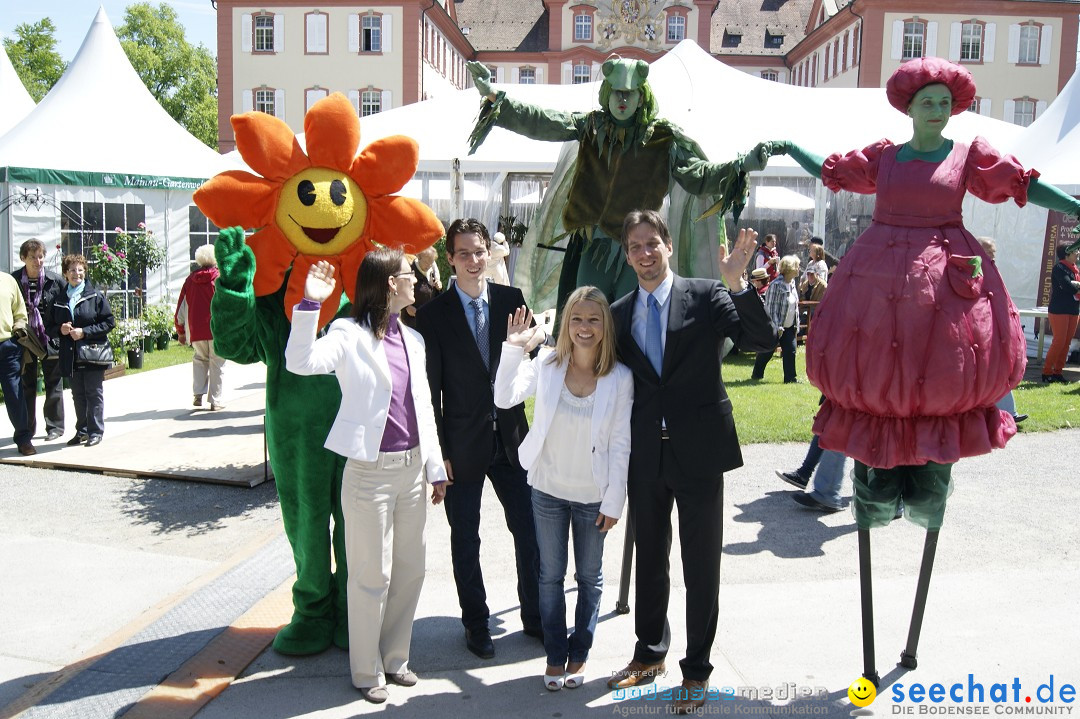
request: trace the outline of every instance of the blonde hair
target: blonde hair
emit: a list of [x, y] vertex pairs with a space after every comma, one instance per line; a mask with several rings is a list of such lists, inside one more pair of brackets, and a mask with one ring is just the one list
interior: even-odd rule
[[812, 243], [809, 247], [809, 257], [813, 260], [817, 261], [825, 259], [825, 252], [823, 246], [817, 243]]
[[201, 267], [206, 267], [215, 266], [217, 265], [214, 248], [213, 244], [204, 244], [197, 248], [194, 255], [196, 263]]
[[559, 332], [552, 361], [561, 366], [569, 361], [572, 353], [573, 345], [570, 335], [569, 326], [570, 317], [576, 304], [583, 301], [592, 301], [600, 306], [603, 325], [603, 336], [600, 342], [593, 371], [597, 377], [605, 376], [613, 370], [616, 363], [615, 332], [613, 319], [606, 296], [598, 288], [591, 286], [583, 286], [576, 289], [568, 298], [563, 308], [559, 328]]
[[789, 280], [798, 274], [800, 269], [800, 261], [798, 257], [794, 255], [787, 255], [780, 259], [778, 267], [778, 272], [783, 275], [785, 280]]

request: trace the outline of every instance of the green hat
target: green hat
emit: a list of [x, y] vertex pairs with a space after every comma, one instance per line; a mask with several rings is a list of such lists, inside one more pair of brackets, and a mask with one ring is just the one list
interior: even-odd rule
[[604, 80], [614, 90], [624, 91], [639, 90], [645, 84], [649, 71], [649, 65], [645, 61], [625, 59], [609, 59], [603, 63], [602, 68]]

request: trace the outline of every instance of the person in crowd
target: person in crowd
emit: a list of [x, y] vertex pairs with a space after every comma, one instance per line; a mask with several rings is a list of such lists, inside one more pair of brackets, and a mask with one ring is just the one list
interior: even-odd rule
[[[785, 384], [798, 382], [796, 375], [796, 344], [800, 325], [798, 304], [799, 299], [795, 281], [799, 274], [800, 264], [798, 258], [793, 255], [787, 255], [779, 261], [779, 274], [770, 284], [764, 296], [765, 308], [778, 332]], [[759, 380], [764, 378], [765, 368], [774, 355], [773, 351], [758, 353], [750, 379]]]
[[195, 260], [198, 266], [187, 278], [181, 290], [174, 319], [180, 344], [190, 343], [194, 352], [193, 363], [193, 407], [202, 407], [206, 393], [211, 411], [223, 409], [222, 392], [225, 359], [215, 353], [210, 321], [211, 315], [211, 303], [219, 274], [212, 244], [205, 244], [196, 249]]
[[438, 504], [445, 497], [446, 477], [425, 372], [426, 358], [422, 337], [399, 322], [401, 310], [413, 302], [414, 272], [399, 249], [381, 248], [365, 254], [358, 273], [352, 317], [335, 320], [325, 335], [316, 339], [321, 304], [331, 296], [335, 283], [333, 266], [322, 260], [310, 267], [304, 289], [304, 299], [294, 308], [291, 329], [285, 352], [286, 368], [297, 375], [335, 374], [342, 391], [342, 401], [324, 447], [347, 458], [341, 489], [348, 571], [349, 646], [351, 679], [366, 701], [378, 704], [388, 699], [386, 680], [406, 687], [416, 685], [418, 676], [408, 667], [413, 623], [425, 572], [425, 481], [432, 485], [431, 503]]
[[[412, 265], [419, 278], [423, 278], [424, 282], [430, 286], [433, 291], [431, 295], [437, 294], [443, 290], [440, 272], [437, 262], [437, 251], [434, 245], [424, 249], [417, 253]], [[422, 285], [418, 280], [417, 286]]]
[[509, 246], [502, 232], [496, 232], [492, 237], [491, 249], [487, 261], [485, 273], [486, 278], [492, 282], [502, 285], [510, 285], [510, 280], [505, 259], [509, 256]]
[[[1017, 414], [1015, 400], [1012, 389], [995, 404], [998, 408], [1010, 413], [1017, 424], [1021, 423], [1028, 418], [1028, 414]], [[984, 251], [992, 262], [996, 264], [996, 241], [990, 237], [985, 236], [977, 238]]]
[[16, 325], [23, 326], [27, 325], [27, 309], [20, 286], [10, 274], [0, 272], [0, 388], [3, 392], [6, 410], [14, 431], [13, 439], [21, 456], [30, 456], [37, 453], [32, 443], [32, 434], [28, 429], [27, 406], [24, 398], [21, 377], [24, 348], [13, 336]]
[[1080, 271], [1077, 266], [1077, 261], [1080, 250], [1075, 243], [1071, 245], [1061, 244], [1056, 249], [1057, 262], [1051, 270], [1051, 292], [1048, 308], [1048, 318], [1053, 336], [1051, 345], [1046, 355], [1041, 378], [1044, 383], [1067, 382], [1063, 372], [1070, 344], [1075, 334], [1080, 318]]
[[757, 251], [755, 258], [755, 269], [765, 269], [770, 283], [777, 277], [778, 271], [777, 267], [780, 257], [776, 249], [777, 239], [774, 234], [766, 234]]
[[25, 400], [27, 413], [27, 428], [32, 438], [36, 434], [37, 424], [37, 381], [39, 370], [44, 382], [45, 398], [43, 409], [47, 441], [57, 440], [63, 435], [65, 423], [62, 379], [58, 359], [58, 342], [50, 342], [46, 331], [44, 317], [58, 293], [62, 293], [65, 285], [63, 277], [45, 268], [45, 244], [37, 239], [29, 239], [22, 243], [19, 256], [25, 266], [11, 273], [20, 286], [27, 311], [28, 331], [32, 332], [47, 351], [46, 358], [39, 359], [29, 352], [25, 353], [22, 374], [22, 393]]
[[[820, 276], [813, 270], [809, 270], [804, 274], [804, 278], [799, 287], [799, 302], [808, 302], [819, 303], [824, 295], [827, 288], [827, 282], [824, 277]], [[809, 325], [817, 306], [809, 306], [800, 310], [800, 336], [804, 336], [808, 331]]]
[[609, 687], [618, 690], [649, 683], [664, 672], [671, 636], [667, 619], [672, 505], [678, 506], [686, 599], [686, 657], [680, 662], [684, 680], [675, 693], [672, 708], [681, 714], [700, 710], [706, 700], [712, 666], [709, 660], [718, 622], [723, 506], [723, 473], [743, 465], [730, 403], [721, 376], [722, 348], [726, 339], [733, 339], [744, 351], [765, 352], [774, 349], [778, 336], [758, 296], [747, 288], [742, 276], [753, 255], [757, 235], [752, 229], [741, 229], [730, 253], [718, 265], [725, 285], [713, 280], [682, 278], [671, 271], [672, 240], [666, 222], [653, 210], [634, 210], [625, 217], [621, 238], [627, 261], [637, 276], [639, 287], [612, 305], [619, 359], [634, 372], [634, 397], [630, 432], [632, 451], [628, 476], [628, 507], [637, 550], [635, 621], [636, 645], [632, 661], [609, 679]]
[[[519, 460], [528, 473], [540, 560], [539, 599], [547, 664], [543, 680], [549, 691], [581, 686], [597, 622], [603, 583], [602, 564], [604, 538], [622, 514], [630, 452], [630, 412], [633, 394], [633, 377], [628, 367], [616, 361], [614, 325], [605, 295], [596, 287], [584, 286], [573, 291], [565, 304], [555, 349], [544, 349], [534, 361], [527, 355], [548, 336], [542, 327], [533, 325], [531, 313], [519, 308], [509, 320], [495, 384], [495, 405], [505, 409], [536, 396], [533, 425], [519, 447]], [[577, 600], [574, 631], [567, 637], [564, 579], [568, 560], [568, 538], [572, 528]]]
[[480, 511], [485, 477], [490, 479], [503, 509], [507, 525], [514, 538], [518, 596], [523, 633], [543, 640], [538, 594], [539, 559], [532, 509], [532, 491], [519, 460], [519, 445], [529, 429], [523, 402], [506, 409], [495, 407], [493, 390], [506, 330], [505, 319], [526, 303], [520, 290], [487, 281], [485, 273], [491, 242], [486, 226], [474, 219], [457, 219], [447, 228], [446, 255], [457, 276], [453, 287], [427, 303], [417, 314], [418, 328], [426, 341], [428, 378], [438, 433], [451, 486], [447, 491], [444, 507], [451, 530], [451, 557], [468, 651], [485, 660], [495, 656], [489, 625], [490, 614], [480, 561]]
[[827, 282], [829, 269], [826, 260], [826, 254], [823, 245], [816, 241], [810, 244], [808, 248], [808, 253], [809, 259], [805, 273], [814, 272], [819, 279]]
[[70, 254], [63, 257], [61, 268], [67, 284], [64, 292], [55, 298], [46, 320], [46, 330], [50, 337], [59, 340], [59, 359], [61, 376], [69, 378], [76, 415], [76, 433], [66, 444], [73, 446], [84, 443], [88, 447], [96, 446], [102, 441], [104, 430], [104, 374], [109, 364], [101, 350], [108, 347], [108, 333], [115, 325], [113, 314], [104, 292], [92, 286], [86, 278], [87, 262], [82, 254]]
[[767, 271], [764, 267], [756, 268], [750, 272], [749, 278], [751, 287], [755, 289], [760, 296], [764, 297], [769, 285], [769, 279]]

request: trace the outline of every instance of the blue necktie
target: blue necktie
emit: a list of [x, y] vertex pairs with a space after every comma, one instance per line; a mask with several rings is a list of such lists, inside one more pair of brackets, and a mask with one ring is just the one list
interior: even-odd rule
[[661, 325], [660, 308], [655, 296], [649, 293], [647, 303], [648, 311], [646, 328], [645, 347], [646, 356], [659, 377], [661, 373], [662, 361]]
[[476, 336], [476, 340], [485, 368], [489, 368], [489, 341], [487, 324], [484, 314], [481, 300], [478, 298], [470, 301], [475, 311]]

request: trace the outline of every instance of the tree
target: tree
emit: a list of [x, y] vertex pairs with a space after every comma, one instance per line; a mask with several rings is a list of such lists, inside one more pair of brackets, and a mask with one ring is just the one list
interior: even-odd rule
[[132, 65], [150, 91], [167, 112], [193, 135], [212, 148], [217, 148], [217, 87], [215, 58], [204, 45], [193, 46], [187, 42], [184, 29], [172, 7], [163, 3], [155, 7], [146, 1], [127, 6], [123, 24], [117, 28], [117, 35]]
[[55, 24], [47, 17], [33, 24], [23, 23], [16, 26], [15, 31], [16, 38], [3, 40], [5, 50], [21, 81], [35, 102], [39, 102], [60, 78], [65, 70], [66, 65], [56, 49]]

